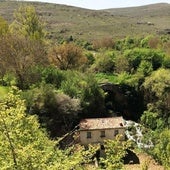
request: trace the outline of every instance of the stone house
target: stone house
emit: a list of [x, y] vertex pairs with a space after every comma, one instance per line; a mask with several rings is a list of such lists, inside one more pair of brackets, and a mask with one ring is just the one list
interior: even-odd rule
[[117, 136], [115, 135], [121, 134], [122, 136], [121, 140], [125, 140], [125, 132], [124, 119], [121, 117], [113, 117], [109, 118], [99, 118], [83, 119], [80, 123], [80, 127], [79, 131], [80, 135], [80, 142], [81, 144], [86, 145], [92, 143], [103, 143], [104, 140], [109, 139], [113, 139]]

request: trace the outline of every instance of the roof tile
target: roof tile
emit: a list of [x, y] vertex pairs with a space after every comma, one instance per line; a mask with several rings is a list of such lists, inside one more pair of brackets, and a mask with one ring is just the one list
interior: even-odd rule
[[124, 126], [124, 119], [121, 117], [112, 117], [110, 118], [97, 118], [87, 119], [83, 119], [80, 123], [80, 130], [84, 130], [105, 129], [115, 128], [119, 128]]

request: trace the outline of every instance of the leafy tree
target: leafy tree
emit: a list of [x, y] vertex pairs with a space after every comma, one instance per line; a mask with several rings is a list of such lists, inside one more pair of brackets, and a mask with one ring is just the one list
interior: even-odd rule
[[169, 122], [170, 116], [169, 118], [170, 108], [170, 99], [169, 95], [170, 91], [170, 80], [169, 73], [170, 75], [170, 70], [166, 69], [160, 69], [156, 71], [155, 71], [148, 77], [146, 79], [143, 85], [144, 86], [145, 94], [145, 99], [147, 103], [151, 103], [148, 105], [148, 109], [153, 112], [159, 113], [159, 116], [158, 114], [157, 118], [161, 118], [164, 123], [164, 126], [167, 127], [169, 126]]
[[52, 64], [56, 65], [59, 69], [65, 70], [72, 69], [77, 69], [81, 67], [82, 65], [86, 63], [86, 57], [83, 55], [82, 50], [81, 48], [72, 43], [64, 43], [64, 44], [57, 46], [56, 46], [52, 48], [50, 53], [49, 54], [49, 58]]
[[151, 63], [153, 68], [153, 70], [155, 70], [161, 67], [163, 62], [163, 60], [165, 56], [165, 54], [163, 52], [155, 50], [150, 49], [146, 49], [136, 48], [131, 50], [127, 50], [124, 52], [124, 56], [128, 59], [130, 67], [132, 72], [138, 68], [140, 64], [143, 60]]
[[73, 98], [77, 97], [76, 98], [81, 96], [81, 91], [82, 91], [81, 87], [82, 89], [81, 85], [84, 81], [84, 75], [81, 73], [76, 71], [70, 70], [69, 70], [65, 72], [64, 70], [65, 79], [66, 80], [62, 81], [60, 89], [61, 89], [61, 91]]
[[63, 81], [67, 78], [66, 77], [63, 71], [60, 70], [53, 66], [49, 66], [47, 67], [41, 67], [40, 70], [43, 81], [45, 81], [45, 83], [49, 84], [53, 84], [56, 88], [60, 88], [62, 81]]
[[46, 57], [46, 52], [43, 44], [37, 41], [33, 41], [27, 38], [21, 36], [13, 35], [8, 35], [0, 38], [1, 43], [0, 44], [0, 65], [7, 70], [7, 71], [12, 72], [16, 75], [18, 81], [18, 85], [21, 89], [26, 88], [27, 84], [26, 82], [27, 80], [27, 76], [31, 67], [35, 65], [43, 65], [48, 63], [48, 61]]
[[105, 97], [104, 94], [103, 90], [101, 89], [92, 75], [87, 75], [86, 80], [82, 85], [81, 103], [83, 110], [82, 109], [83, 114], [82, 117], [99, 117], [100, 114], [101, 116], [105, 113], [104, 100]]
[[50, 164], [52, 157], [55, 144], [54, 142], [49, 140], [46, 135], [43, 131], [39, 129], [39, 125], [36, 116], [26, 116], [25, 111], [26, 110], [25, 106], [24, 101], [20, 99], [18, 91], [14, 88], [13, 92], [10, 92], [3, 102], [0, 103], [0, 154], [1, 152], [0, 161], [1, 169], [46, 169]]
[[164, 165], [165, 169], [167, 169], [168, 170], [170, 166], [170, 151], [169, 153], [170, 149], [170, 130], [168, 129], [164, 129], [162, 132], [157, 135], [158, 137], [156, 141], [155, 147], [154, 148], [152, 152], [153, 156], [163, 165]]
[[106, 156], [106, 158], [101, 158], [100, 164], [104, 164], [104, 168], [103, 166], [102, 168], [110, 170], [117, 169], [122, 169], [123, 167], [123, 159], [127, 153], [126, 151], [131, 145], [132, 144], [128, 141], [121, 141], [121, 137], [119, 136], [117, 136], [115, 140], [106, 140], [104, 144]]
[[137, 39], [127, 36], [124, 40], [124, 49], [132, 49], [138, 46], [138, 42]]
[[144, 60], [142, 60], [137, 70], [137, 72], [141, 73], [145, 76], [146, 76], [150, 75], [153, 70], [152, 63]]
[[141, 117], [141, 121], [145, 126], [146, 127], [150, 128], [150, 129], [154, 130], [161, 127], [162, 123], [163, 123], [161, 119], [159, 117], [159, 113], [150, 111], [151, 110], [147, 110], [146, 112], [145, 110]]
[[129, 72], [130, 70], [129, 71], [130, 67], [129, 69], [129, 63], [127, 58], [123, 56], [119, 56], [115, 58], [115, 71], [116, 73]]
[[[40, 84], [40, 86], [32, 88], [33, 89], [28, 90], [25, 92], [23, 92], [23, 98], [26, 99], [27, 109], [29, 113], [38, 115], [41, 123], [43, 127], [44, 125], [48, 130], [49, 131], [51, 136], [54, 137], [59, 134], [64, 133], [72, 128], [74, 122], [77, 118], [78, 113], [81, 111], [80, 99], [76, 98], [72, 98], [69, 96], [61, 92], [57, 92], [54, 87], [50, 84]], [[63, 128], [62, 130], [62, 127], [58, 133], [57, 129], [59, 125], [61, 126], [62, 124]]]
[[109, 72], [113, 72], [115, 67], [115, 53], [112, 51], [110, 52], [106, 51], [108, 52], [103, 52], [99, 54], [96, 56], [96, 60], [94, 64], [92, 65], [91, 69], [95, 71], [96, 72], [101, 72], [105, 73]]
[[158, 70], [153, 72], [149, 77], [147, 77], [144, 83], [144, 87], [149, 90], [150, 90], [151, 93], [155, 94], [156, 97], [161, 98], [165, 96], [166, 96], [169, 91], [170, 85], [170, 80], [169, 73], [170, 75], [170, 70], [161, 68], [161, 69]]
[[38, 16], [34, 7], [32, 6], [21, 6], [14, 14], [14, 18], [15, 18], [14, 22], [10, 25], [10, 28], [12, 32], [20, 34], [30, 38], [34, 40], [43, 40], [45, 36], [44, 26], [43, 25]]
[[62, 169], [66, 170], [75, 169], [83, 169], [82, 165], [89, 161], [94, 153], [94, 149], [85, 150], [84, 147], [77, 145], [69, 147], [64, 150], [58, 148], [59, 141], [63, 139], [64, 137], [56, 141], [49, 140], [45, 131], [41, 129], [36, 116], [31, 116], [26, 114], [26, 109], [24, 100], [20, 100], [20, 93], [17, 88], [13, 88], [13, 89], [4, 100], [3, 102], [0, 102], [0, 163], [1, 169], [19, 169], [38, 170], [45, 169], [49, 170], [54, 169]]
[[[5, 19], [0, 16], [0, 37], [7, 34], [8, 32], [8, 24], [6, 20], [3, 20]], [[3, 84], [4, 84], [4, 80], [3, 79], [6, 72], [6, 66], [5, 65], [1, 63], [0, 66], [1, 67], [0, 70], [0, 75], [2, 83]]]

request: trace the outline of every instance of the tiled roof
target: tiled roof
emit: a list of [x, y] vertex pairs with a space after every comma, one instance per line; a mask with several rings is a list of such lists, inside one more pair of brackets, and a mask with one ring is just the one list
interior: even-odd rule
[[112, 117], [110, 118], [97, 118], [87, 119], [83, 119], [80, 123], [80, 130], [84, 130], [105, 129], [116, 128], [120, 128], [124, 126], [124, 121], [122, 117]]

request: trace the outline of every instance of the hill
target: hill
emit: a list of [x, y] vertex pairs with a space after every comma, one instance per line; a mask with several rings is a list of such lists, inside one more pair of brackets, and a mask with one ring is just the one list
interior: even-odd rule
[[142, 36], [150, 34], [170, 34], [170, 4], [166, 4], [162, 3], [138, 7], [128, 8], [109, 9], [103, 10], [91, 10], [75, 7], [55, 4], [35, 2], [26, 2], [10, 1], [6, 1], [2, 0], [0, 3], [0, 16], [3, 16], [10, 24], [13, 19], [13, 12], [21, 5], [33, 5], [36, 9], [39, 15], [46, 24], [47, 29], [49, 33], [49, 38], [57, 39], [61, 37], [67, 38], [73, 36], [74, 38], [90, 40], [103, 38], [104, 37], [111, 37], [118, 38], [126, 36]]

